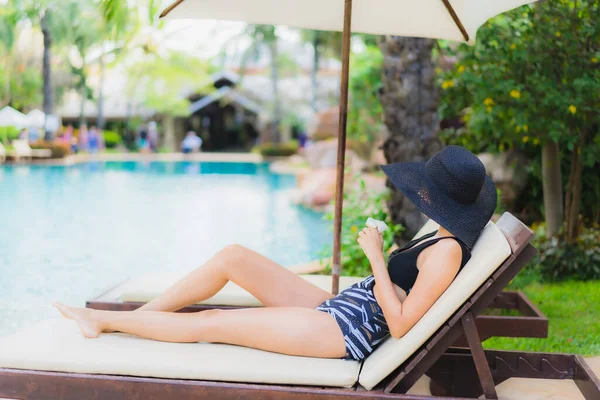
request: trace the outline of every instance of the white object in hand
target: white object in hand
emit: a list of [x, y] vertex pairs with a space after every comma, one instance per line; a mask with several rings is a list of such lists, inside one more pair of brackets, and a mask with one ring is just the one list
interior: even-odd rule
[[383, 233], [384, 231], [388, 229], [388, 226], [382, 221], [374, 219], [369, 217], [366, 222], [366, 226], [372, 228], [377, 228], [379, 232], [379, 233]]

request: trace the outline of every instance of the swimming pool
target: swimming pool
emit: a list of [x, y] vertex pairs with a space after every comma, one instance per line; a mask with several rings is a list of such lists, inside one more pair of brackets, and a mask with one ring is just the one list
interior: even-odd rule
[[295, 185], [295, 176], [270, 173], [267, 164], [240, 163], [156, 162], [97, 162], [67, 167], [59, 166], [0, 166], [0, 335], [11, 332], [25, 323], [56, 315], [50, 304], [53, 300], [83, 306], [85, 301], [106, 288], [129, 277], [152, 271], [172, 271], [184, 273], [199, 265], [228, 243], [238, 243], [253, 249], [285, 265], [291, 265], [317, 258], [320, 251], [331, 242], [332, 232], [321, 214], [290, 204], [290, 191]]

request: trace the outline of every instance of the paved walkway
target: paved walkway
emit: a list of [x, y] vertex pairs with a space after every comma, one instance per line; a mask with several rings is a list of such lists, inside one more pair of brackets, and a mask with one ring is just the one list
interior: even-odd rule
[[137, 153], [113, 153], [89, 154], [82, 154], [70, 155], [62, 159], [51, 159], [47, 160], [39, 159], [33, 160], [30, 164], [39, 165], [71, 165], [93, 161], [155, 161], [172, 162], [181, 161], [204, 162], [240, 162], [257, 163], [265, 161], [260, 154], [248, 153], [222, 153], [202, 152], [200, 153], [187, 154], [179, 153], [153, 153], [149, 154]]

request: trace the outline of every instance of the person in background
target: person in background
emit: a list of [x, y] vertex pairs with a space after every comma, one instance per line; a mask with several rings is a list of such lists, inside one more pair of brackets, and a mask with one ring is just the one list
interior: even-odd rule
[[18, 138], [21, 140], [29, 141], [29, 130], [26, 128], [24, 128], [20, 130]]
[[157, 125], [155, 121], [151, 121], [148, 125], [148, 139], [150, 150], [153, 152], [157, 152], [158, 150], [159, 135], [158, 132]]
[[30, 128], [32, 129], [29, 129], [28, 139], [30, 143], [36, 142], [40, 137], [38, 128], [34, 127]]
[[138, 149], [141, 153], [146, 153], [150, 151], [150, 147], [148, 137], [148, 131], [146, 125], [142, 125], [139, 132], [139, 136], [137, 141], [137, 145]]
[[65, 129], [64, 131], [63, 140], [66, 143], [70, 143], [72, 142], [73, 134], [73, 127], [70, 123]]
[[78, 142], [78, 147], [80, 151], [87, 151], [88, 149], [88, 144], [89, 136], [88, 129], [86, 124], [82, 124], [80, 128]]
[[92, 126], [89, 131], [88, 138], [88, 146], [90, 154], [97, 153], [99, 149], [99, 143], [98, 132], [95, 126]]
[[195, 132], [190, 130], [184, 139], [181, 144], [181, 149], [184, 154], [186, 154], [199, 151], [202, 144], [202, 139], [197, 136]]
[[77, 154], [79, 150], [77, 137], [73, 136], [72, 136], [70, 140], [70, 144], [72, 153]]
[[105, 144], [103, 130], [99, 128], [97, 128], [98, 140], [98, 146], [100, 151], [105, 150]]

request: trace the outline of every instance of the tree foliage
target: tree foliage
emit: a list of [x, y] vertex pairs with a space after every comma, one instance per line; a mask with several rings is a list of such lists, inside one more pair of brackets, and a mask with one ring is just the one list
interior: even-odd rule
[[127, 92], [141, 104], [158, 112], [176, 115], [181, 115], [187, 113], [189, 104], [188, 100], [182, 96], [184, 90], [201, 89], [208, 77], [208, 64], [200, 59], [191, 57], [182, 52], [173, 51], [167, 54], [160, 55], [156, 54], [150, 55], [141, 61], [131, 65], [128, 72], [131, 78], [128, 82]]
[[539, 153], [545, 143], [556, 143], [560, 149], [559, 162], [566, 159], [569, 166], [565, 178], [565, 228], [567, 240], [572, 240], [577, 236], [579, 221], [579, 207], [582, 188], [582, 175], [586, 169], [595, 169], [600, 163], [600, 2], [596, 0], [550, 0], [531, 6], [525, 6], [495, 18], [479, 30], [476, 46], [459, 45], [455, 50], [447, 49], [457, 56], [458, 61], [453, 69], [440, 75], [443, 94], [441, 113], [446, 118], [461, 117], [466, 125], [466, 135], [453, 139], [475, 151], [502, 151], [512, 148]]
[[526, 6], [502, 15], [480, 28], [475, 46], [460, 45], [456, 51], [460, 60], [452, 71], [442, 75], [442, 87], [445, 93], [442, 112], [447, 118], [462, 112], [471, 133], [481, 137], [481, 146], [494, 146], [500, 150], [523, 143], [552, 140], [573, 147], [577, 141], [579, 130], [588, 130], [598, 121], [600, 100], [600, 8], [598, 1], [568, 1], [555, 0], [545, 2], [538, 6]]
[[347, 128], [348, 137], [358, 140], [364, 143], [373, 143], [376, 137], [384, 130], [383, 126], [382, 107], [378, 94], [381, 87], [381, 75], [382, 71], [383, 55], [377, 46], [367, 46], [364, 52], [353, 54], [351, 61], [349, 84], [350, 97], [349, 98], [349, 110]]

